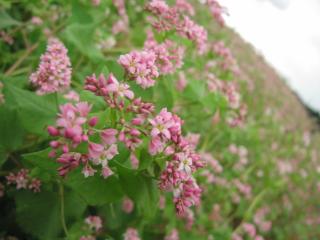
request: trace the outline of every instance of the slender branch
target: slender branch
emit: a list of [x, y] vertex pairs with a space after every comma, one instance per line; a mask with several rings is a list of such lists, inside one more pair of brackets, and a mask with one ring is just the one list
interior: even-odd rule
[[68, 238], [68, 231], [65, 220], [65, 216], [64, 199], [64, 189], [63, 184], [60, 180], [59, 185], [59, 189], [60, 205], [60, 213], [61, 223], [66, 237]]
[[39, 42], [36, 43], [31, 46], [31, 47], [26, 50], [26, 51], [14, 64], [5, 72], [5, 76], [8, 76], [12, 74], [21, 64], [38, 46], [39, 44]]

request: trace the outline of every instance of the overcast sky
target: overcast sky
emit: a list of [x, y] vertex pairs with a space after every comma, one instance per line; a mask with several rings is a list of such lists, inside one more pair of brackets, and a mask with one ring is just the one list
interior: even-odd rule
[[320, 0], [221, 0], [221, 3], [229, 9], [230, 16], [226, 18], [227, 24], [236, 29], [242, 36], [245, 39], [254, 45], [265, 57], [287, 80], [292, 87], [301, 97], [304, 101], [315, 109], [320, 111]]

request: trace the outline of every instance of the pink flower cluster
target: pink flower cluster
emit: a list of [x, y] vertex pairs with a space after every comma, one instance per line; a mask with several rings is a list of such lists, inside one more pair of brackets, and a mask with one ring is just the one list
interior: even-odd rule
[[248, 150], [243, 146], [237, 146], [233, 144], [232, 143], [229, 147], [229, 152], [233, 154], [238, 156], [239, 159], [233, 167], [233, 169], [240, 171], [244, 169], [244, 168], [248, 163]]
[[177, 10], [183, 13], [186, 13], [190, 15], [190, 16], [194, 16], [195, 15], [195, 11], [193, 6], [186, 0], [176, 0], [175, 7]]
[[258, 227], [261, 232], [269, 232], [271, 230], [272, 226], [272, 222], [267, 220], [266, 219], [266, 215], [270, 212], [270, 208], [266, 207], [265, 207], [258, 209], [254, 216], [254, 222]]
[[207, 5], [208, 5], [212, 15], [215, 19], [220, 25], [220, 26], [224, 26], [225, 24], [225, 22], [223, 18], [223, 14], [228, 14], [228, 13], [226, 8], [221, 6], [219, 2], [216, 0], [207, 0]]
[[[240, 193], [241, 194], [247, 199], [250, 199], [252, 195], [251, 196], [252, 188], [249, 184], [246, 184], [242, 182], [238, 179], [234, 179], [233, 182], [234, 185]], [[239, 197], [235, 195], [237, 197], [233, 200], [235, 200], [235, 202], [239, 202]]]
[[207, 50], [207, 32], [205, 28], [204, 27], [197, 24], [193, 21], [187, 16], [186, 17], [185, 15], [183, 20], [177, 28], [178, 35], [179, 34], [187, 38], [194, 42], [196, 44], [199, 54], [204, 54]]
[[204, 166], [203, 162], [200, 160], [200, 156], [194, 152], [194, 148], [190, 144], [182, 135], [181, 131], [182, 121], [178, 116], [171, 113], [164, 108], [155, 118], [149, 120], [152, 126], [151, 135], [151, 140], [149, 146], [149, 151], [152, 156], [161, 153], [163, 153], [168, 156], [172, 156], [172, 160], [168, 162], [166, 168], [162, 173], [160, 179], [160, 188], [164, 190], [173, 191], [174, 193], [174, 200], [178, 214], [184, 214], [185, 209], [193, 205], [197, 205], [200, 201], [201, 190], [192, 176], [192, 174], [195, 170]]
[[[86, 102], [79, 102], [74, 104], [68, 102], [60, 107], [60, 112], [55, 126], [49, 126], [48, 129], [49, 134], [54, 137], [58, 137], [58, 139], [50, 142], [50, 146], [54, 149], [49, 154], [50, 157], [55, 157], [58, 152], [63, 153], [57, 158], [57, 162], [62, 165], [58, 170], [60, 175], [64, 176], [69, 172], [83, 163], [84, 166], [82, 171], [85, 177], [92, 176], [94, 175], [96, 171], [91, 165], [101, 165], [102, 169], [101, 174], [106, 178], [112, 174], [111, 170], [108, 166], [108, 160], [111, 160], [114, 156], [118, 154], [117, 145], [113, 144], [116, 143], [115, 136], [118, 132], [114, 129], [104, 129], [99, 132], [102, 144], [94, 143], [89, 140], [90, 136], [97, 133], [93, 127], [98, 123], [98, 118], [94, 116], [90, 118], [88, 115], [92, 107]], [[77, 147], [82, 143], [88, 144], [87, 153], [81, 153], [77, 152]]]
[[140, 238], [138, 234], [138, 231], [136, 229], [132, 228], [128, 228], [125, 233], [124, 236], [124, 240], [140, 240]]
[[[161, 31], [166, 31], [175, 30], [180, 36], [185, 37], [194, 42], [198, 49], [199, 54], [203, 54], [207, 49], [207, 32], [204, 27], [200, 26], [190, 19], [188, 15], [183, 15], [181, 11], [181, 3], [179, 0], [176, 6], [171, 7], [167, 5], [165, 1], [159, 0], [152, 0], [147, 6], [147, 10], [151, 12], [154, 15], [155, 19], [150, 19], [151, 23], [156, 30]], [[186, 6], [185, 2], [182, 6]]]
[[219, 92], [223, 94], [226, 98], [228, 101], [230, 108], [235, 109], [239, 108], [240, 106], [240, 101], [241, 97], [238, 91], [237, 91], [235, 83], [231, 82], [226, 82], [219, 79], [213, 74], [208, 72], [207, 77], [207, 83], [209, 91], [214, 92]]
[[55, 38], [50, 38], [48, 44], [46, 53], [41, 56], [41, 60], [37, 71], [31, 74], [30, 79], [31, 83], [37, 88], [37, 93], [41, 95], [60, 91], [64, 90], [68, 88], [71, 82], [71, 65], [70, 60], [67, 54], [67, 50], [61, 41]]
[[88, 231], [91, 233], [88, 235], [82, 236], [81, 235], [80, 240], [96, 240], [96, 237], [94, 235], [98, 233], [102, 228], [103, 227], [102, 220], [99, 216], [88, 216], [84, 221], [88, 228]]
[[264, 240], [264, 238], [260, 235], [257, 234], [257, 232], [256, 228], [253, 224], [245, 222], [241, 226], [241, 234], [240, 236], [238, 233], [234, 233], [232, 236], [232, 240], [242, 240], [244, 239], [241, 235], [247, 235], [250, 239], [257, 240]]
[[125, 1], [123, 0], [113, 0], [113, 3], [117, 9], [120, 17], [120, 19], [115, 22], [112, 27], [112, 33], [115, 35], [121, 33], [121, 32], [124, 33], [128, 32], [129, 24], [129, 20], [125, 7]]
[[155, 80], [159, 75], [159, 71], [156, 65], [156, 54], [152, 51], [133, 51], [128, 54], [122, 55], [119, 58], [118, 63], [124, 68], [129, 79], [133, 80], [144, 89], [152, 86], [155, 84]]
[[[102, 74], [98, 79], [95, 76], [87, 77], [85, 85], [85, 89], [93, 92], [97, 95], [103, 97], [106, 102], [110, 107], [114, 108], [119, 111], [119, 114], [126, 113], [126, 117], [131, 115], [131, 120], [125, 121], [124, 117], [116, 123], [122, 128], [113, 133], [115, 134], [113, 140], [117, 139], [125, 144], [127, 148], [133, 152], [142, 142], [141, 137], [146, 134], [142, 129], [148, 129], [148, 125], [147, 119], [154, 111], [154, 106], [150, 103], [144, 102], [139, 98], [134, 99], [134, 93], [129, 89], [129, 85], [123, 83], [119, 83], [111, 73], [106, 80]], [[130, 158], [135, 162], [134, 164], [136, 165], [137, 160], [133, 153]], [[147, 124], [143, 127], [144, 124]], [[140, 125], [141, 127], [139, 131]], [[117, 133], [117, 137], [115, 136]]]
[[156, 57], [156, 61], [155, 63], [158, 69], [160, 74], [171, 74], [173, 73], [183, 65], [183, 60], [185, 49], [184, 47], [178, 45], [172, 41], [168, 40], [160, 44], [158, 44], [154, 37], [153, 32], [148, 30], [147, 35], [147, 39], [144, 44], [144, 48], [148, 51], [154, 52], [154, 53]]
[[232, 72], [237, 75], [239, 74], [239, 67], [235, 58], [232, 53], [230, 49], [226, 47], [223, 41], [219, 41], [214, 43], [213, 42], [212, 48], [213, 52], [221, 58], [220, 65], [223, 70], [228, 70]]
[[29, 170], [27, 169], [21, 169], [20, 171], [15, 174], [11, 172], [7, 177], [6, 175], [7, 184], [10, 185], [16, 185], [16, 188], [19, 189], [29, 189], [33, 191], [34, 192], [40, 192], [41, 183], [39, 179], [35, 178], [32, 178], [29, 174]]

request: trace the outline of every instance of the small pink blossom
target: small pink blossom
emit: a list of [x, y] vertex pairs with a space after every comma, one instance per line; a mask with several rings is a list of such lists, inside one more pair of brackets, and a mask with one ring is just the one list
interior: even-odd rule
[[124, 236], [124, 240], [140, 240], [140, 238], [138, 234], [138, 231], [136, 229], [132, 228], [128, 228], [125, 233]]
[[132, 212], [134, 207], [134, 204], [132, 200], [126, 197], [125, 197], [123, 201], [122, 202], [122, 210], [126, 213], [128, 214]]
[[178, 79], [176, 83], [176, 89], [181, 92], [184, 90], [187, 85], [187, 82], [184, 72], [179, 72], [178, 77]]
[[34, 25], [39, 26], [43, 24], [43, 22], [41, 18], [36, 16], [33, 16], [31, 19], [31, 23]]
[[179, 233], [177, 229], [172, 229], [170, 233], [169, 234], [165, 236], [164, 240], [177, 240], [181, 239], [179, 237]]
[[85, 219], [85, 223], [89, 225], [89, 228], [93, 230], [98, 231], [102, 228], [102, 219], [98, 216], [90, 216]]

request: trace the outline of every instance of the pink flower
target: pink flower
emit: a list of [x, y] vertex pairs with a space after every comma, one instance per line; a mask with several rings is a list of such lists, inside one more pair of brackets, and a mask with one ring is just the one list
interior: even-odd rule
[[172, 113], [168, 112], [166, 108], [165, 108], [161, 110], [161, 111], [154, 119], [150, 119], [149, 121], [153, 127], [151, 133], [151, 135], [153, 138], [158, 137], [163, 137], [170, 140], [171, 136], [170, 128], [174, 126], [174, 122]]
[[16, 185], [16, 189], [29, 189], [33, 191], [34, 192], [40, 192], [41, 182], [39, 179], [33, 178], [30, 176], [29, 175], [29, 170], [27, 169], [21, 169], [20, 171], [15, 174], [11, 172], [8, 176], [6, 176], [7, 183], [8, 185], [12, 185], [14, 184]]
[[207, 32], [203, 26], [198, 25], [194, 22], [187, 16], [184, 16], [183, 20], [179, 25], [177, 29], [178, 34], [187, 38], [194, 42], [196, 44], [199, 54], [202, 54], [206, 52], [207, 48]]
[[179, 237], [179, 233], [177, 229], [172, 229], [172, 230], [169, 234], [165, 236], [164, 240], [177, 240], [181, 239]]
[[114, 174], [112, 170], [107, 166], [105, 166], [102, 168], [102, 172], [101, 173], [104, 178], [108, 178], [110, 176]]
[[155, 63], [156, 59], [156, 55], [151, 51], [143, 51], [139, 52], [137, 51], [133, 51], [130, 53], [125, 55], [121, 55], [118, 60], [118, 62], [125, 70], [129, 78], [135, 81], [139, 85], [143, 88], [147, 88], [152, 86], [155, 84], [155, 80], [159, 75], [158, 69]]
[[72, 153], [68, 152], [70, 153], [65, 153], [60, 156], [57, 160], [58, 163], [62, 164], [62, 165], [58, 170], [60, 176], [64, 176], [72, 170], [79, 166], [80, 162], [82, 157], [80, 153]]
[[254, 225], [250, 223], [244, 223], [242, 227], [243, 227], [244, 231], [251, 237], [254, 238], [256, 235], [256, 229]]
[[178, 168], [179, 171], [184, 171], [188, 174], [191, 174], [192, 168], [192, 159], [188, 154], [181, 152], [176, 154], [177, 158], [179, 161], [180, 162]]
[[85, 223], [89, 225], [90, 229], [92, 229], [96, 231], [99, 231], [102, 227], [102, 219], [98, 216], [90, 216], [85, 219]]
[[31, 22], [33, 25], [37, 25], [38, 26], [43, 24], [43, 22], [41, 18], [36, 16], [34, 16], [31, 18]]
[[175, 9], [176, 7], [177, 11], [185, 12], [190, 15], [193, 16], [195, 15], [195, 11], [192, 5], [186, 0], [176, 0]]
[[117, 79], [112, 75], [114, 74], [110, 74], [107, 79], [102, 75], [100, 75], [98, 79], [97, 79], [95, 75], [87, 77], [85, 81], [85, 89], [90, 91], [94, 93], [98, 96], [103, 96], [105, 101], [109, 104], [110, 107], [114, 107], [123, 108], [124, 100], [124, 98], [131, 100], [134, 98], [134, 93], [129, 89], [129, 85], [123, 83], [119, 83]]
[[132, 167], [135, 169], [137, 169], [139, 166], [139, 161], [136, 155], [132, 153], [130, 155], [130, 159]]
[[155, 54], [156, 58], [156, 65], [159, 70], [160, 74], [170, 74], [174, 73], [179, 67], [180, 69], [183, 64], [183, 59], [185, 50], [184, 47], [179, 46], [175, 43], [167, 39], [164, 43], [158, 44], [154, 37], [153, 32], [148, 30], [147, 35], [147, 39], [145, 42], [144, 47], [147, 51], [151, 51]]
[[60, 91], [64, 90], [68, 88], [71, 82], [71, 65], [69, 57], [67, 55], [67, 50], [64, 46], [59, 40], [55, 38], [51, 38], [48, 43], [47, 50], [45, 54], [41, 56], [40, 64], [36, 72], [31, 74], [30, 79], [31, 83], [37, 88], [37, 93], [41, 95]]
[[134, 204], [132, 200], [126, 197], [125, 197], [122, 203], [122, 210], [126, 213], [128, 214], [132, 212], [134, 207]]
[[89, 164], [86, 164], [82, 171], [83, 174], [85, 178], [92, 176], [94, 176], [94, 175], [96, 172], [96, 170], [92, 168]]
[[124, 236], [124, 240], [140, 240], [140, 238], [138, 234], [138, 231], [136, 229], [132, 228], [128, 228], [125, 233]]
[[181, 92], [184, 90], [187, 85], [187, 82], [184, 72], [179, 72], [179, 77], [176, 84], [176, 89]]
[[66, 94], [65, 93], [64, 98], [70, 100], [77, 102], [79, 102], [80, 98], [79, 94], [73, 90], [71, 90]]
[[108, 128], [110, 129], [104, 129], [101, 133], [100, 135], [102, 140], [104, 144], [108, 144], [110, 145], [116, 143], [117, 139], [116, 136], [118, 132], [116, 129]]

